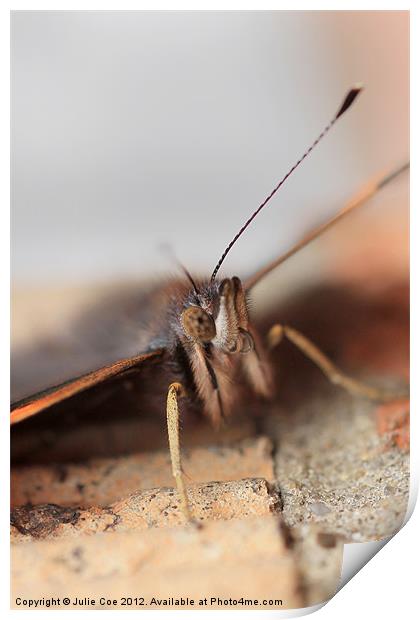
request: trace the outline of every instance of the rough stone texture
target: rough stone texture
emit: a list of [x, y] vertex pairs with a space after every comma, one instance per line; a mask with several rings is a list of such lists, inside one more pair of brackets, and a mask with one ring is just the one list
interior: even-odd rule
[[[121, 608], [121, 596], [143, 596], [147, 608], [153, 596], [160, 599], [188, 597], [197, 601], [193, 608], [198, 608], [198, 600], [206, 597], [258, 599], [261, 608], [292, 608], [304, 606], [304, 593], [299, 589], [299, 570], [294, 554], [284, 538], [278, 517], [268, 516], [243, 520], [232, 520], [228, 522], [207, 522], [204, 528], [181, 527], [144, 530], [141, 534], [130, 532], [115, 532], [80, 538], [33, 542], [16, 545], [12, 547], [12, 597], [39, 598], [42, 582], [42, 597], [79, 597], [117, 599]], [[244, 609], [240, 605], [235, 607], [220, 605], [216, 603], [206, 608]], [[263, 599], [281, 599], [282, 603], [262, 605]], [[90, 608], [102, 608], [98, 603]]]
[[381, 539], [395, 532], [401, 525], [406, 512], [409, 488], [409, 458], [407, 452], [389, 444], [389, 435], [377, 436], [375, 420], [375, 406], [365, 401], [353, 399], [341, 392], [317, 397], [307, 405], [265, 420], [266, 430], [273, 438], [277, 437], [275, 473], [281, 492], [284, 520], [290, 526], [305, 523], [317, 523], [327, 531], [339, 534], [348, 542], [358, 542]]
[[[80, 464], [57, 464], [14, 467], [12, 471], [11, 480], [11, 495], [12, 507], [19, 506], [29, 503], [33, 505], [53, 503], [60, 497], [60, 506], [76, 506], [81, 507], [100, 506], [104, 507], [132, 493], [142, 490], [160, 487], [172, 487], [174, 483], [171, 468], [169, 450], [155, 451], [157, 452], [134, 454], [129, 456], [104, 459], [93, 459]], [[199, 483], [218, 481], [238, 480], [250, 477], [260, 477], [272, 482], [274, 478], [272, 454], [272, 444], [266, 436], [251, 440], [245, 440], [231, 446], [214, 446], [183, 450], [183, 468], [190, 486]]]
[[325, 530], [323, 525], [311, 524], [305, 524], [286, 530], [300, 571], [299, 580], [306, 606], [315, 605], [332, 597], [339, 585], [341, 576], [343, 553], [343, 538]]
[[[12, 540], [20, 541], [24, 538], [54, 538], [64, 536], [75, 536], [90, 535], [111, 530], [116, 531], [139, 530], [155, 527], [164, 527], [185, 524], [185, 519], [181, 512], [178, 494], [174, 488], [159, 488], [135, 493], [105, 508], [76, 509], [64, 508], [49, 504], [33, 507], [25, 506], [12, 510]], [[228, 520], [239, 516], [244, 517], [270, 514], [278, 509], [278, 496], [271, 492], [265, 479], [244, 479], [246, 480], [221, 483], [210, 482], [206, 484], [189, 487], [188, 494], [192, 514], [197, 522], [211, 520]]]

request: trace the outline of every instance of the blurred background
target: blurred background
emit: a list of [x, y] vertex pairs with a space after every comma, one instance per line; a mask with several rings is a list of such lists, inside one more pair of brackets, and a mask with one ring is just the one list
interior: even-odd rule
[[[254, 223], [228, 257], [221, 273], [245, 276], [289, 246], [313, 226], [338, 210], [367, 180], [406, 161], [409, 151], [409, 13], [405, 11], [231, 11], [136, 11], [18, 11], [12, 13], [12, 271], [15, 326], [22, 315], [29, 326], [34, 321], [33, 306], [40, 303], [43, 316], [46, 302], [39, 291], [90, 287], [91, 282], [110, 283], [174, 273], [173, 262], [161, 248], [166, 243], [191, 271], [210, 274], [222, 251], [245, 220], [334, 115], [350, 85], [361, 81], [367, 86], [362, 96]], [[335, 259], [327, 250], [334, 234], [322, 241], [283, 268], [284, 290], [304, 278], [315, 278], [336, 266], [344, 242], [363, 269], [368, 265], [360, 248], [361, 235], [370, 250], [390, 210], [393, 236], [401, 228], [400, 244], [391, 239], [383, 245], [391, 254], [385, 272], [407, 261], [406, 235], [408, 191], [406, 177], [381, 194], [380, 206], [364, 209], [357, 232], [343, 226], [345, 240], [337, 230]], [[66, 296], [66, 309], [73, 302]]]

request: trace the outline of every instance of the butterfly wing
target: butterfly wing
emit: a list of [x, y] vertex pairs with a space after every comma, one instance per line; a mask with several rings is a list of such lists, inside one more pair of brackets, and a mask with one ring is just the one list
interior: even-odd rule
[[106, 366], [65, 382], [61, 384], [47, 389], [41, 392], [12, 404], [11, 409], [11, 423], [13, 424], [35, 415], [48, 408], [102, 383], [131, 369], [138, 367], [147, 360], [162, 355], [164, 349], [159, 349], [150, 352], [119, 360]]

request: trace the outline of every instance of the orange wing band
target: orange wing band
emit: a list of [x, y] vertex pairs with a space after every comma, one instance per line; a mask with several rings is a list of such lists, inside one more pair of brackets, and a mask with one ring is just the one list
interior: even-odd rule
[[25, 400], [11, 411], [11, 424], [15, 424], [44, 410], [74, 395], [92, 387], [108, 379], [116, 376], [127, 370], [140, 364], [146, 360], [161, 354], [163, 350], [158, 350], [148, 353], [120, 360], [110, 365], [91, 372], [84, 375], [33, 397]]

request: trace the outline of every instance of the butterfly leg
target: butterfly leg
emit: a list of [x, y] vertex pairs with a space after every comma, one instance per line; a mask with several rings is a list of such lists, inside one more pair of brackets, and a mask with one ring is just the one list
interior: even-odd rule
[[172, 383], [169, 387], [167, 397], [167, 424], [172, 471], [180, 498], [182, 512], [187, 522], [191, 522], [192, 520], [184, 478], [181, 462], [179, 423], [178, 395], [182, 395], [183, 391], [183, 386], [179, 383]]
[[407, 397], [407, 390], [403, 393], [393, 393], [367, 385], [346, 375], [312, 342], [300, 332], [288, 326], [276, 324], [269, 330], [267, 338], [268, 344], [270, 350], [277, 346], [281, 341], [285, 337], [297, 347], [300, 351], [320, 368], [320, 369], [333, 384], [340, 386], [350, 393], [373, 400], [380, 401], [384, 401], [393, 400], [400, 397]]

